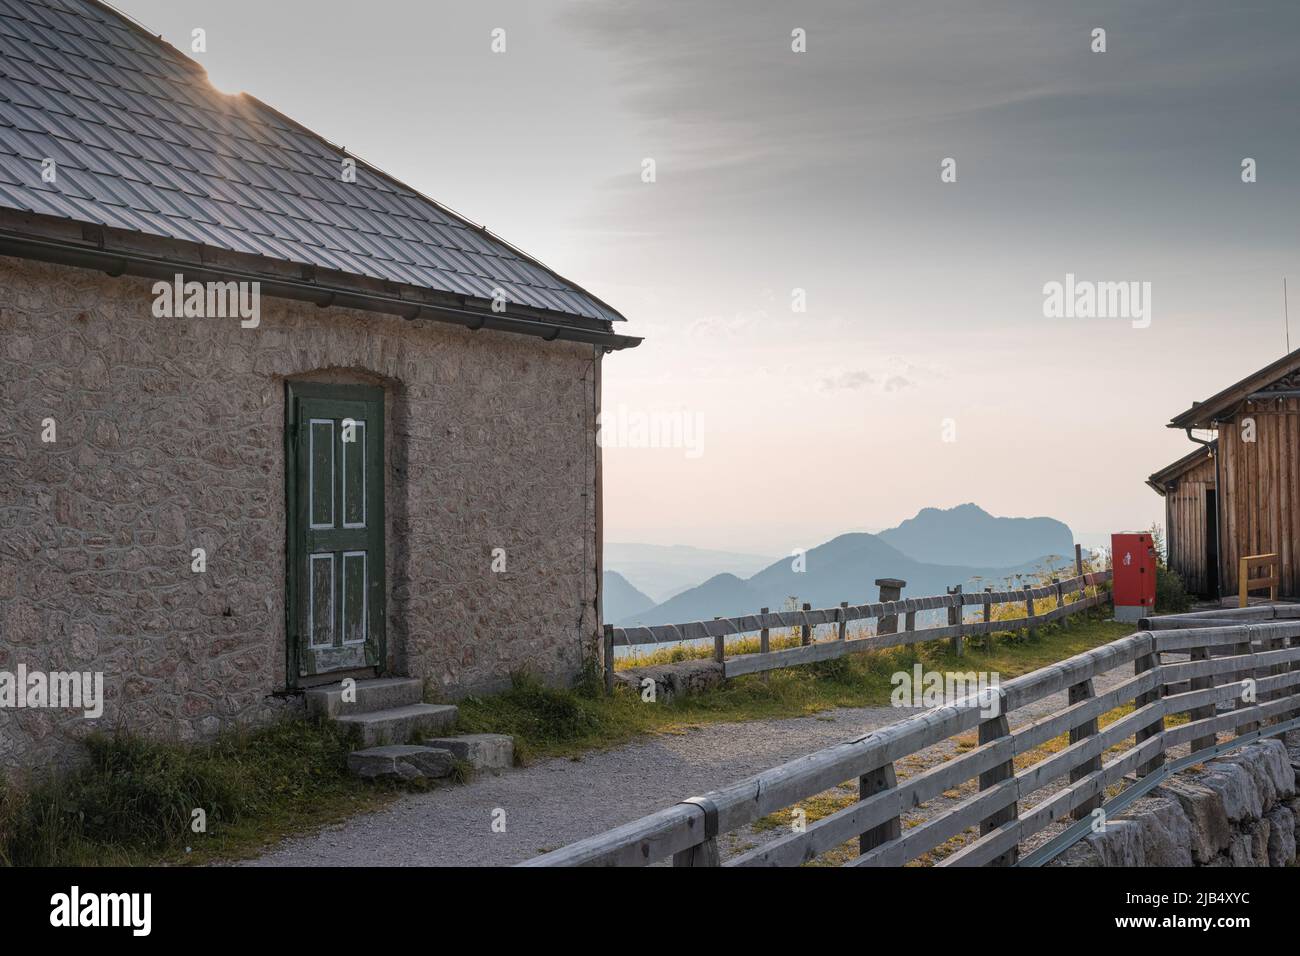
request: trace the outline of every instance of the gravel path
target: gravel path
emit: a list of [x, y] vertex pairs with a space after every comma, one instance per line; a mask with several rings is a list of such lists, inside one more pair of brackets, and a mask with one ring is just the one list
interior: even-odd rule
[[[467, 784], [403, 796], [391, 806], [286, 842], [245, 865], [372, 866], [451, 865], [510, 865], [635, 819], [693, 795], [700, 794], [910, 715], [917, 711], [888, 707], [840, 709], [809, 717], [712, 724], [641, 739], [619, 747], [573, 759], [554, 759], [494, 776], [485, 774]], [[952, 755], [956, 747], [950, 740], [920, 753], [899, 771], [905, 777]], [[1014, 727], [1064, 705], [1064, 693], [1018, 711], [1012, 718]], [[723, 853], [734, 852], [777, 835], [746, 830], [728, 842]], [[1098, 693], [1131, 676], [1130, 668], [1120, 668], [1095, 682]], [[941, 810], [948, 801], [939, 798], [912, 814], [923, 817]], [[504, 809], [505, 832], [493, 832], [493, 813]]]
[[[890, 707], [837, 710], [810, 717], [715, 724], [639, 739], [626, 745], [572, 759], [553, 759], [493, 776], [481, 775], [468, 784], [404, 796], [386, 808], [284, 843], [249, 865], [368, 866], [437, 865], [510, 865], [635, 819], [693, 795], [702, 793], [893, 721], [912, 712]], [[492, 832], [492, 813], [497, 807], [505, 811], [505, 833]]]

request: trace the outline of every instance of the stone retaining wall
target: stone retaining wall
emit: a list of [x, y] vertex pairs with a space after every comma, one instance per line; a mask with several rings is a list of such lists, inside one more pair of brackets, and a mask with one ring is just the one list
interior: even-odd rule
[[1282, 739], [1272, 738], [1248, 745], [1200, 766], [1178, 773], [1109, 822], [1103, 831], [1090, 834], [1049, 864], [1056, 866], [1137, 866], [1282, 867], [1294, 864], [1297, 855], [1296, 835], [1300, 806], [1297, 796], [1297, 777], [1300, 772], [1300, 748], [1289, 749]]

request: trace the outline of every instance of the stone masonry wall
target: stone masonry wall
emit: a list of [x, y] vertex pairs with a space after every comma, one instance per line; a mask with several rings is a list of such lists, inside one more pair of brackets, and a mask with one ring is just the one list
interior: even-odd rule
[[1296, 782], [1300, 769], [1300, 749], [1289, 750], [1281, 739], [1270, 737], [1174, 775], [1132, 805], [1100, 831], [1089, 835], [1049, 864], [1059, 866], [1151, 866], [1284, 867], [1295, 864], [1297, 853], [1296, 834], [1300, 808]]
[[[243, 329], [236, 318], [154, 319], [150, 280], [0, 257], [0, 669], [104, 671], [106, 706], [99, 730], [121, 726], [167, 739], [206, 739], [233, 722], [262, 722], [293, 702], [286, 690], [284, 426], [286, 378], [382, 384], [387, 394], [388, 670], [424, 678], [444, 697], [501, 687], [512, 670], [527, 666], [555, 682], [571, 678], [600, 644], [595, 614], [594, 349], [585, 346], [262, 297], [260, 328]], [[79, 712], [0, 708], [0, 770], [66, 762], [78, 751], [72, 741], [93, 727]], [[207, 573], [191, 572], [191, 548], [207, 551]], [[56, 419], [57, 442], [41, 443], [42, 419]], [[506, 573], [491, 573], [491, 552], [506, 549]]]

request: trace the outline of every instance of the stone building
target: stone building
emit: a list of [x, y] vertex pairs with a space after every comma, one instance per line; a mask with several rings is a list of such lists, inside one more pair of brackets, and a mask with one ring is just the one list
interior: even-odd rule
[[[218, 93], [193, 61], [95, 0], [9, 0], [0, 10], [0, 771], [67, 761], [86, 730], [120, 728], [170, 739], [203, 739], [236, 722], [257, 723], [298, 704], [303, 687], [345, 677], [419, 677], [436, 697], [497, 688], [523, 667], [554, 681], [571, 680], [599, 647], [600, 459], [596, 438], [603, 354], [640, 342], [613, 331], [622, 317], [605, 303], [493, 235], [357, 159], [250, 96]], [[94, 720], [53, 692], [60, 675], [103, 675], [103, 714]], [[42, 701], [34, 674], [54, 677]]]

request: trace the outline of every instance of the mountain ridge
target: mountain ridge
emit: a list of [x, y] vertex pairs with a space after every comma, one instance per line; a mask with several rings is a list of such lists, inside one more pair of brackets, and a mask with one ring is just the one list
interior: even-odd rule
[[895, 527], [879, 532], [878, 536], [912, 558], [922, 562], [998, 566], [1013, 566], [1038, 556], [1057, 554], [1066, 556], [1073, 550], [1073, 533], [1064, 523], [1050, 517], [995, 517], [973, 503], [966, 503], [949, 509], [925, 508]]
[[602, 578], [602, 603], [606, 620], [615, 620], [642, 613], [655, 606], [656, 602], [650, 597], [638, 589], [621, 574], [613, 570], [604, 570]]
[[[997, 586], [1043, 569], [1062, 569], [1072, 565], [1073, 539], [1067, 525], [1050, 518], [998, 519], [972, 504], [949, 509], [925, 509], [895, 528], [878, 534], [855, 532], [843, 533], [800, 555], [778, 559], [745, 579], [724, 571], [654, 606], [621, 618], [606, 618], [619, 625], [678, 623], [754, 612], [763, 607], [780, 609], [791, 596], [816, 607], [832, 607], [843, 601], [866, 603], [879, 599], [874, 580], [891, 576], [907, 581], [904, 596], [943, 594], [948, 586]], [[934, 555], [934, 542], [943, 538], [943, 522], [949, 522], [954, 538], [966, 529], [993, 542], [989, 550], [1001, 558], [1020, 550], [1019, 558], [1004, 564], [992, 562], [924, 561], [898, 547], [886, 537], [912, 542], [924, 553]], [[955, 553], [970, 555], [971, 541], [959, 541]], [[1047, 545], [1052, 550], [1023, 554], [1023, 548]]]

